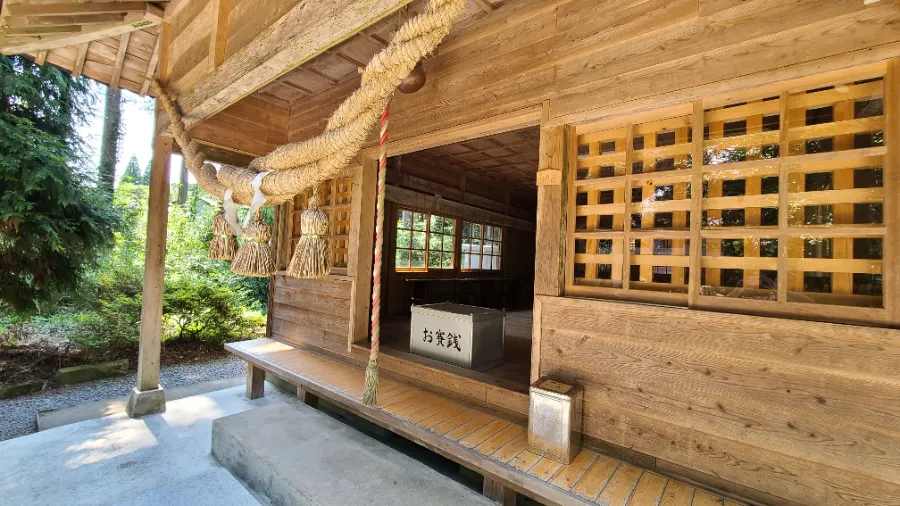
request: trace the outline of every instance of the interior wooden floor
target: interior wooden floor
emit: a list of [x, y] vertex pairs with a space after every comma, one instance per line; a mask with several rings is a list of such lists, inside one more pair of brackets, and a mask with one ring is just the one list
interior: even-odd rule
[[378, 400], [376, 407], [365, 406], [361, 401], [365, 375], [362, 369], [264, 338], [255, 340], [227, 344], [226, 349], [262, 369], [269, 371], [309, 392], [326, 398], [398, 434], [495, 479], [529, 492], [538, 501], [554, 504], [600, 504], [610, 506], [741, 506], [739, 503], [583, 448], [570, 464], [564, 465], [531, 452], [527, 448], [527, 430], [524, 426], [451, 398], [385, 377], [379, 379]]
[[[513, 382], [527, 388], [530, 382], [530, 369], [533, 314], [531, 310], [507, 311], [505, 330], [505, 351], [503, 364], [488, 370], [479, 371], [489, 376]], [[381, 343], [382, 351], [389, 354], [394, 350], [404, 353], [409, 353], [410, 345], [410, 316], [388, 318], [382, 321], [381, 334]], [[448, 364], [447, 367], [459, 370], [459, 368]]]

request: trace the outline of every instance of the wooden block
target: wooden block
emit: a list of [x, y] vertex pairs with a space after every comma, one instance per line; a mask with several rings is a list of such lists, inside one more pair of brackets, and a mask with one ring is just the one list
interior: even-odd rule
[[502, 484], [491, 479], [487, 476], [484, 476], [483, 489], [483, 495], [493, 502], [506, 506], [514, 506], [516, 503], [516, 493], [514, 490], [504, 486]]
[[265, 370], [252, 364], [248, 364], [247, 368], [246, 385], [246, 395], [248, 399], [253, 400], [264, 396]]
[[314, 408], [318, 408], [319, 397], [313, 393], [307, 390], [300, 386], [297, 386], [297, 396], [300, 401]]

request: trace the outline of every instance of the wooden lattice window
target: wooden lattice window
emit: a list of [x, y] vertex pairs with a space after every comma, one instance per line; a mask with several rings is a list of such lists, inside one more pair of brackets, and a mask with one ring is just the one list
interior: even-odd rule
[[420, 271], [440, 269], [452, 269], [454, 265], [454, 251], [456, 220], [454, 219], [408, 209], [401, 209], [397, 211], [396, 234], [395, 270], [400, 271]]
[[885, 90], [898, 88], [886, 80], [881, 66], [823, 76], [820, 82], [811, 79], [729, 97], [713, 97], [670, 109], [658, 119], [643, 113], [638, 121], [618, 125], [610, 121], [578, 127], [570, 164], [566, 293], [570, 295], [637, 300], [703, 308], [800, 315], [835, 321], [897, 322], [886, 301], [892, 294], [883, 274], [898, 265], [887, 265], [890, 234], [900, 234], [900, 223], [889, 212], [899, 195], [884, 188], [897, 179], [900, 168], [885, 164], [893, 147], [885, 136]]
[[571, 284], [591, 287], [681, 293], [687, 293], [688, 245], [689, 235], [691, 160], [691, 116], [683, 116], [664, 120], [642, 123], [578, 136], [579, 151], [573, 184], [574, 206], [571, 224], [574, 251]]
[[461, 269], [466, 270], [500, 271], [501, 267], [502, 245], [502, 228], [494, 225], [464, 221], [462, 230], [461, 253]]
[[[341, 274], [343, 269], [347, 268], [351, 215], [352, 177], [333, 179], [323, 182], [320, 187], [320, 207], [329, 217], [329, 229], [326, 237], [336, 274]], [[300, 220], [300, 215], [307, 204], [309, 191], [297, 196], [294, 201], [294, 210], [292, 230], [292, 252], [301, 235]]]

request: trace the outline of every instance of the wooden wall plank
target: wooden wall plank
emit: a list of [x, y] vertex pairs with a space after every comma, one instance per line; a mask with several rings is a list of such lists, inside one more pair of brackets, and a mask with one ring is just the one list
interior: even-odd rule
[[[541, 297], [541, 368], [546, 375], [561, 372], [574, 375], [585, 387], [585, 434], [616, 444], [628, 446], [656, 457], [722, 477], [751, 488], [804, 504], [812, 498], [824, 504], [849, 504], [844, 497], [867, 497], [880, 504], [900, 499], [900, 458], [889, 449], [900, 449], [900, 369], [896, 365], [900, 352], [900, 331], [597, 301]], [[740, 464], [724, 473], [717, 456], [723, 451]], [[774, 468], [789, 472], [781, 476]]]

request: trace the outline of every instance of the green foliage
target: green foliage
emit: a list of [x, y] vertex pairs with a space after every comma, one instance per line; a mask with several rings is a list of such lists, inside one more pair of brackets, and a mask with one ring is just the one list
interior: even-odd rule
[[[223, 343], [252, 337], [254, 329], [264, 323], [264, 317], [251, 309], [260, 307], [253, 300], [244, 278], [230, 273], [228, 262], [210, 261], [206, 255], [212, 220], [217, 210], [198, 187], [192, 187], [185, 206], [170, 205], [167, 232], [166, 277], [164, 291], [164, 341], [171, 344], [192, 341], [219, 348]], [[116, 230], [114, 247], [110, 249], [93, 278], [96, 301], [82, 317], [82, 323], [70, 338], [84, 347], [97, 361], [133, 355], [137, 350], [141, 309], [148, 187], [121, 181], [113, 200], [123, 219], [123, 225]]]
[[0, 56], [0, 304], [7, 304], [19, 310], [33, 310], [77, 288], [83, 276], [97, 261], [99, 256], [111, 241], [116, 220], [116, 213], [98, 194], [90, 177], [77, 167], [80, 142], [74, 132], [74, 126], [81, 116], [84, 105], [84, 81], [73, 79], [52, 66], [40, 67], [19, 56]]
[[137, 158], [134, 154], [132, 154], [124, 172], [120, 179], [120, 183], [129, 183], [136, 184], [142, 177]]

